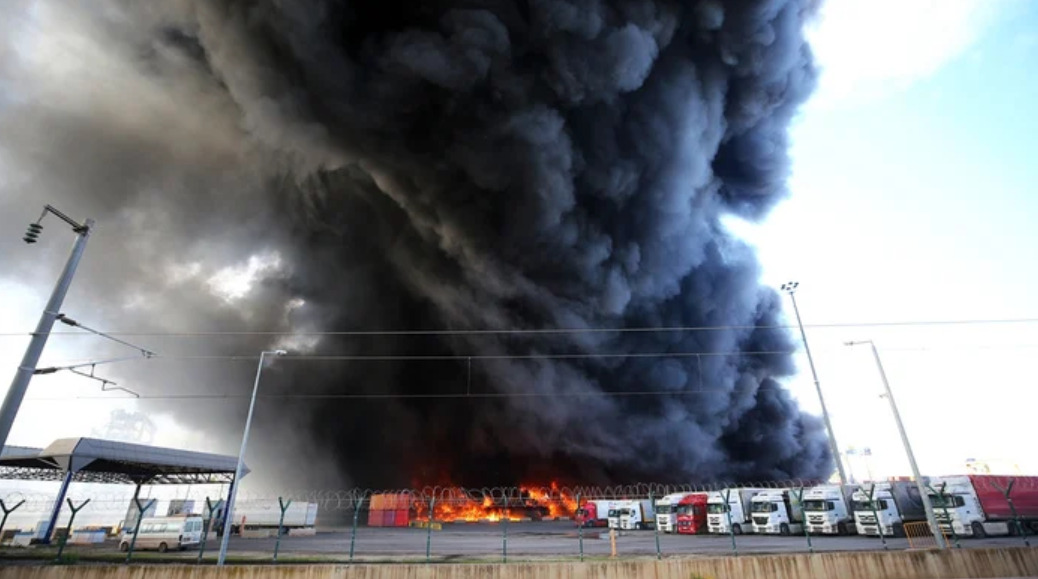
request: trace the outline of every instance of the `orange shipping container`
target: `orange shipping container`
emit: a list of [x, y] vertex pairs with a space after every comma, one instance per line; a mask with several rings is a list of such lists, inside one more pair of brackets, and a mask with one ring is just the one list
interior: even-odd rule
[[379, 511], [383, 510], [384, 495], [380, 494], [372, 495], [370, 503], [370, 509], [374, 511]]

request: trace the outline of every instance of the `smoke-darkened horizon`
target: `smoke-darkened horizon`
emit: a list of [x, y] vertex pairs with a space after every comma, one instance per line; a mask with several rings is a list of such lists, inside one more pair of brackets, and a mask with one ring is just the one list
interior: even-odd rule
[[[757, 257], [720, 223], [726, 214], [759, 220], [786, 195], [788, 125], [815, 85], [816, 71], [801, 29], [815, 11], [815, 0], [664, 1], [636, 0], [440, 0], [433, 2], [230, 2], [179, 0], [151, 6], [102, 1], [93, 6], [5, 7], [0, 64], [0, 155], [3, 225], [18, 232], [45, 201], [96, 216], [99, 225], [76, 285], [82, 318], [111, 326], [173, 331], [456, 330], [451, 334], [173, 340], [150, 345], [159, 351], [224, 356], [287, 344], [300, 354], [424, 357], [430, 359], [283, 361], [264, 376], [266, 393], [356, 395], [360, 397], [268, 400], [260, 442], [275, 457], [318, 457], [333, 466], [320, 472], [271, 473], [303, 484], [328, 474], [361, 486], [386, 487], [445, 482], [476, 486], [553, 479], [596, 484], [826, 477], [833, 465], [819, 419], [803, 413], [778, 380], [795, 372], [778, 294], [760, 284]], [[247, 393], [252, 368], [181, 361], [172, 365], [113, 370], [149, 392]], [[178, 405], [157, 400], [141, 403], [216, 436], [234, 437], [242, 408], [223, 404]], [[598, 329], [711, 326], [714, 331], [483, 333], [468, 330]], [[23, 275], [35, 267], [15, 239], [4, 239], [0, 251], [14, 257], [2, 275]]]

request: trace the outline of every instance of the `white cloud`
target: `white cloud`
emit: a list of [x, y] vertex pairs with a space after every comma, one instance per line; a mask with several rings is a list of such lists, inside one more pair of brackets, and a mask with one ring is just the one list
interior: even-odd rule
[[808, 36], [822, 69], [819, 90], [813, 102], [815, 106], [832, 107], [842, 105], [852, 105], [883, 97], [931, 75], [968, 50], [994, 22], [998, 14], [1015, 4], [1016, 0], [831, 0], [823, 5], [820, 20], [809, 27]]

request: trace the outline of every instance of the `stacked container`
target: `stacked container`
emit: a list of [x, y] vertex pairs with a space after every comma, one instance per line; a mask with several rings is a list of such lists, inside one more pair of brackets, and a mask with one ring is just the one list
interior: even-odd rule
[[379, 527], [406, 527], [410, 524], [411, 497], [410, 493], [385, 493], [372, 495], [369, 509], [368, 526]]

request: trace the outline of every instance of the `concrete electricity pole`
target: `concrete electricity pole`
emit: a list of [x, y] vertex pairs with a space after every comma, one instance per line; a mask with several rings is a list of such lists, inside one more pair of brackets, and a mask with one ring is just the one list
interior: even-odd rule
[[815, 387], [820, 401], [822, 412], [828, 435], [832, 454], [835, 461], [841, 486], [847, 485], [847, 478], [844, 468], [841, 454], [839, 450], [829, 415], [821, 389], [820, 384], [799, 312], [795, 296], [795, 292], [799, 284], [798, 282], [786, 282], [781, 287], [791, 298], [805, 350], [813, 378]]
[[47, 303], [0, 409], [0, 450], [4, 447], [35, 369], [53, 326], [60, 312], [61, 307], [87, 243], [94, 221], [88, 218], [82, 225], [48, 204], [39, 219], [30, 225], [24, 239], [26, 243], [31, 244], [36, 242], [42, 230], [40, 222], [50, 212], [70, 225], [77, 236], [70, 255], [62, 273]]
[[235, 475], [230, 487], [227, 501], [224, 512], [223, 534], [221, 540], [221, 544], [217, 562], [217, 566], [223, 566], [225, 562], [233, 518], [233, 514], [236, 497], [242, 475], [244, 456], [246, 452], [257, 395], [264, 364], [264, 356], [283, 356], [287, 354], [286, 350], [261, 351], [246, 421], [240, 450], [238, 455]]
[[909, 461], [911, 470], [921, 497], [927, 519], [936, 543], [939, 549], [946, 549], [946, 543], [936, 520], [928, 491], [921, 476], [917, 463], [890, 387], [879, 353], [874, 343], [870, 340], [845, 342], [847, 346], [867, 344], [871, 346], [872, 352], [885, 389], [885, 396], [889, 403], [905, 450]]

